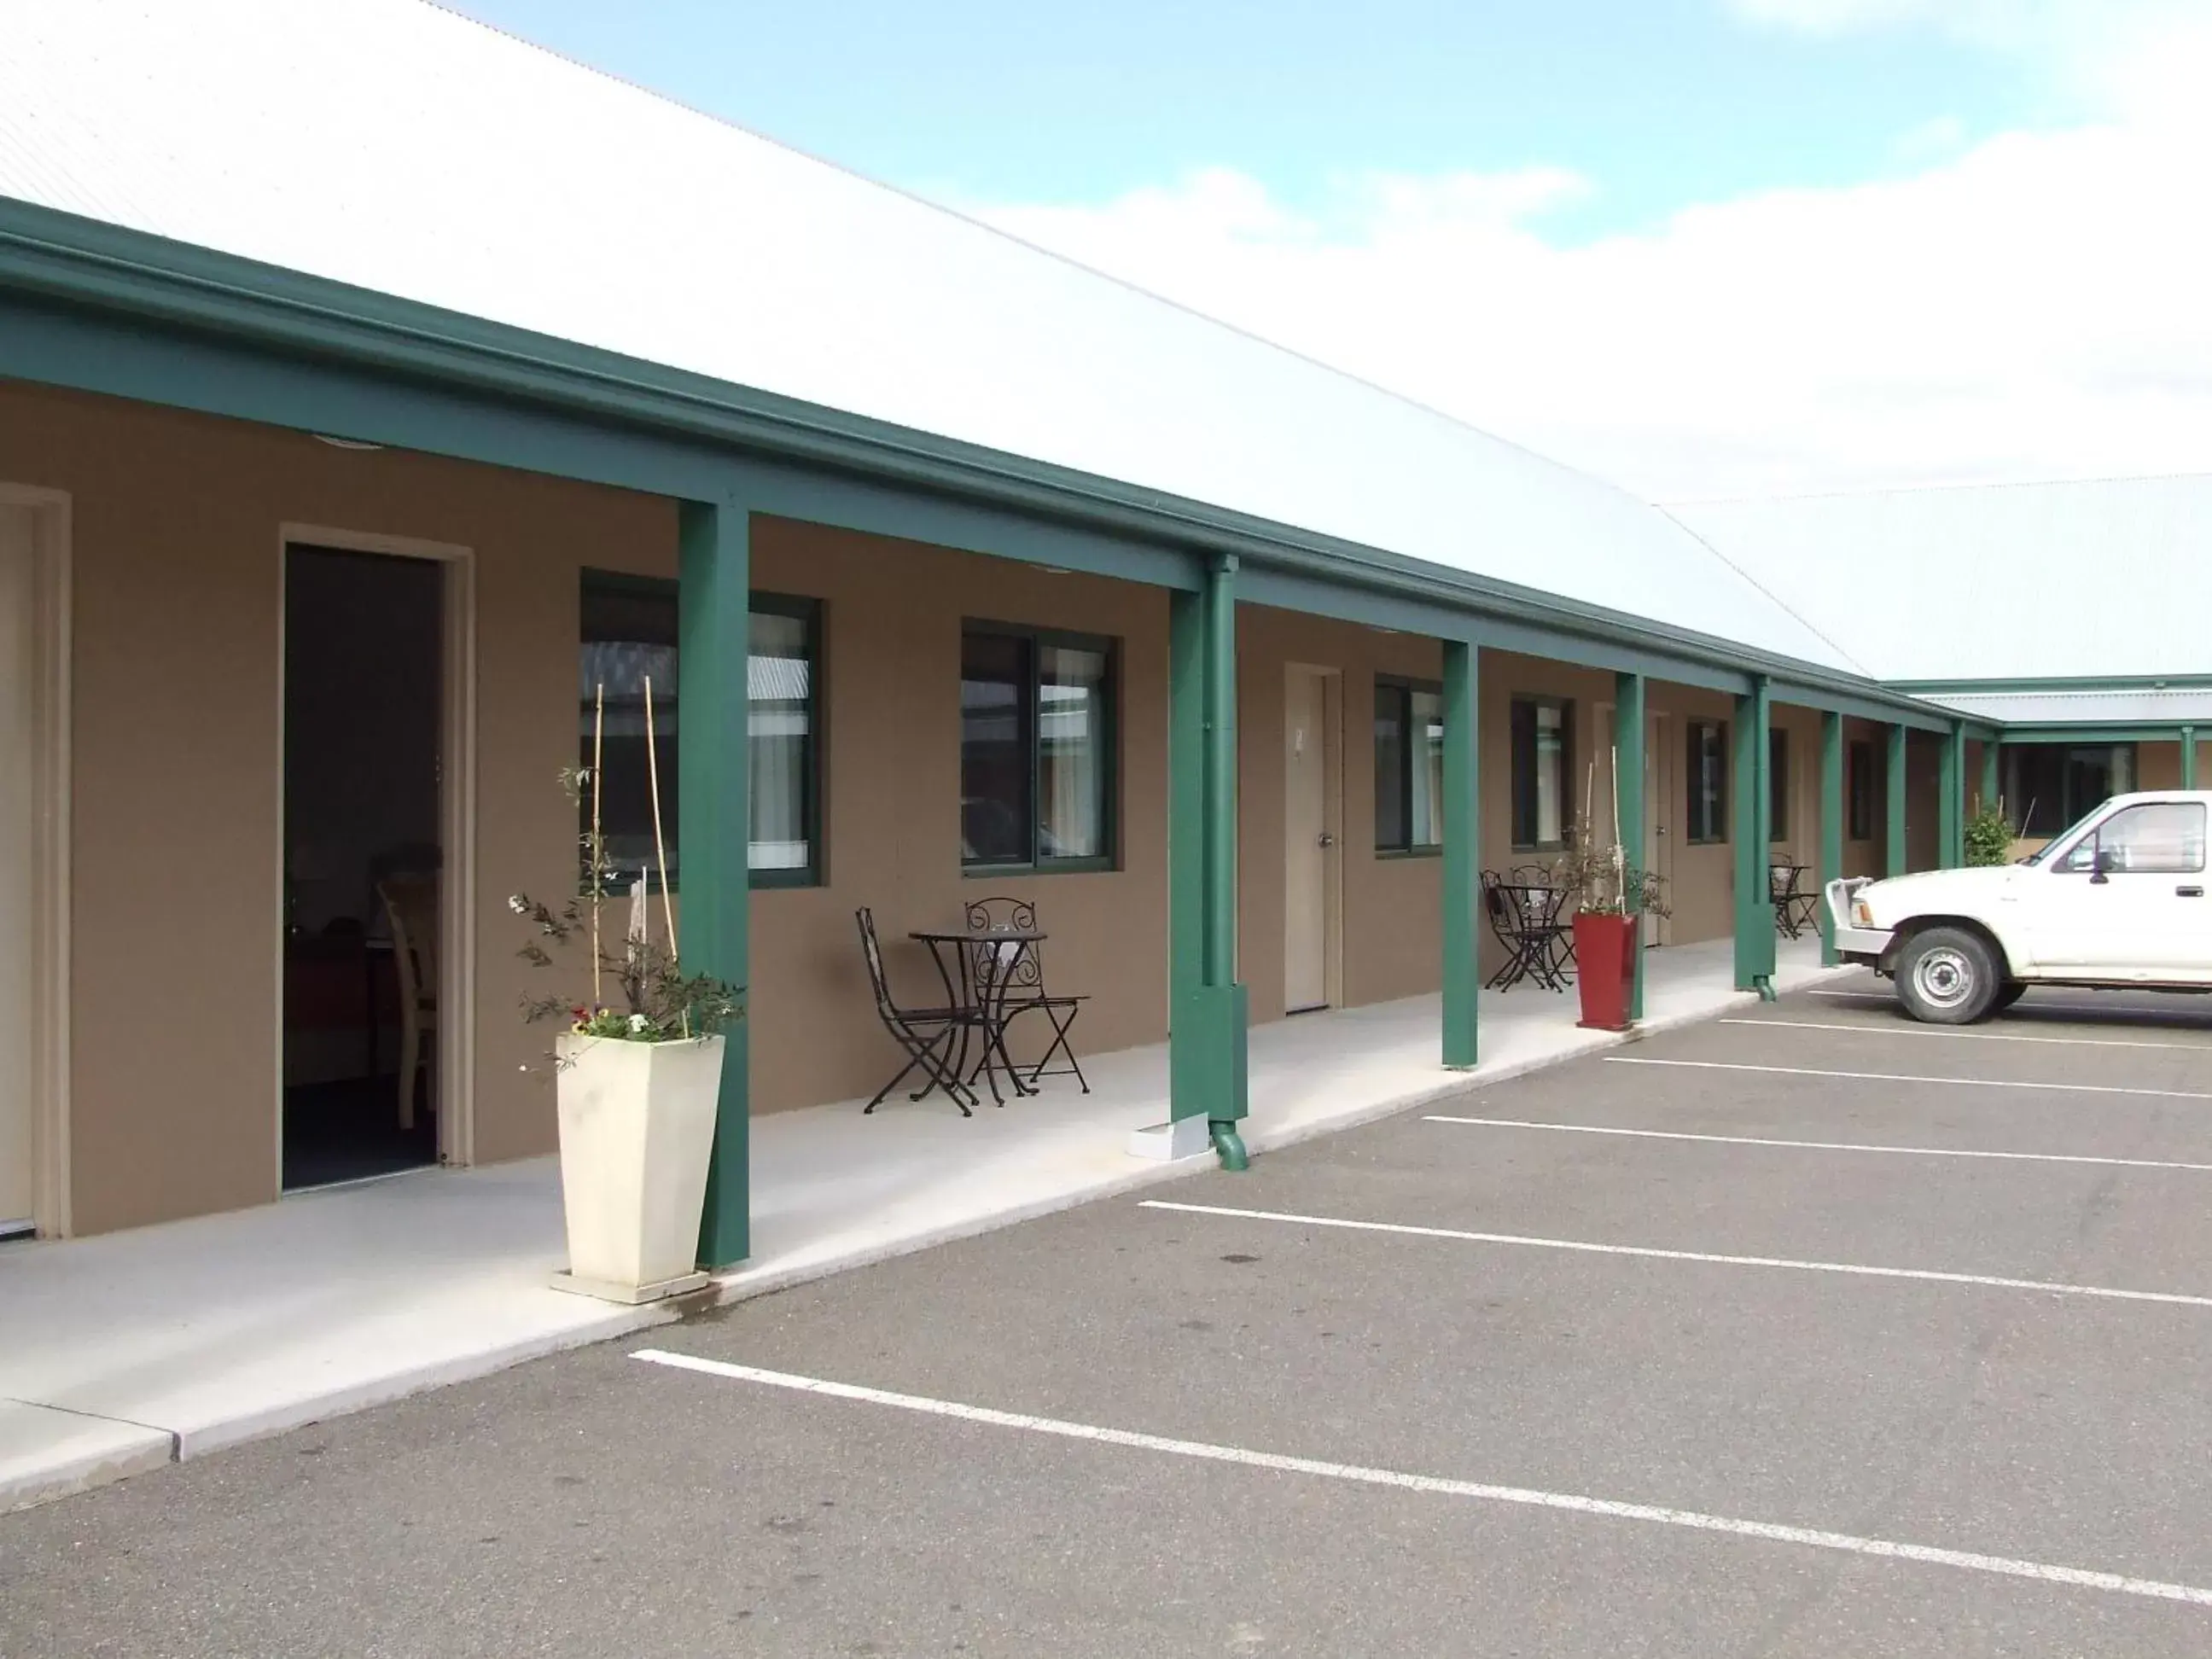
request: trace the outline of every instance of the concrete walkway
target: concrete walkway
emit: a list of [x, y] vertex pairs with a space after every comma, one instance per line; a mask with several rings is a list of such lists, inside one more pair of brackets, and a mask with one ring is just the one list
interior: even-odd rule
[[[617, 1308], [549, 1289], [545, 1278], [565, 1260], [556, 1163], [550, 1158], [469, 1171], [432, 1171], [293, 1197], [273, 1206], [84, 1240], [0, 1249], [0, 1509], [51, 1498], [234, 1443], [672, 1320], [671, 1310]], [[714, 1296], [730, 1301], [1208, 1166], [1210, 1158], [1164, 1165], [1129, 1156], [1128, 1133], [1167, 1115], [1165, 1047], [1155, 1045], [1086, 1060], [1094, 1092], [1086, 1098], [1063, 1079], [1037, 1097], [963, 1120], [941, 1100], [886, 1106], [863, 1120], [854, 1102], [763, 1117], [753, 1124], [754, 1258], [716, 1282]], [[1251, 1033], [1249, 1147], [1256, 1152], [1370, 1120], [1622, 1040], [1575, 1028], [1572, 998], [1524, 988], [1482, 999], [1482, 1065], [1472, 1074], [1439, 1067], [1437, 998], [1431, 996], [1271, 1024]], [[1711, 1017], [1747, 1000], [1733, 990], [1724, 942], [1656, 951], [1648, 958], [1647, 1031]], [[1782, 945], [1783, 989], [1822, 976], [1811, 941]]]

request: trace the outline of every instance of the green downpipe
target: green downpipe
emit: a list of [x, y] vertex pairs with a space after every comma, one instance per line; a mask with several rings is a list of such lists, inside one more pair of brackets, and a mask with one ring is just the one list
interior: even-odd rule
[[1209, 1126], [1212, 1145], [1223, 1170], [1232, 1172], [1245, 1171], [1249, 1167], [1249, 1158], [1246, 1148], [1233, 1121], [1219, 1120], [1212, 1121]]

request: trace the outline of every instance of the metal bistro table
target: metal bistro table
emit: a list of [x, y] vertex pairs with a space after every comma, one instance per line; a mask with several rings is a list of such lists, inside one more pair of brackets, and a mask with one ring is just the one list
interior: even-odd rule
[[[988, 1085], [996, 1104], [1005, 1104], [996, 1073], [1002, 1070], [1018, 1097], [1038, 1092], [1025, 1084], [1004, 1045], [1007, 995], [1024, 957], [1048, 937], [1042, 930], [1010, 928], [963, 930], [915, 930], [908, 937], [928, 946], [945, 987], [949, 1006], [973, 1012], [975, 1020], [962, 1029], [958, 1052], [951, 1065], [952, 1073], [971, 1086], [980, 1074]], [[969, 1030], [975, 1030], [982, 1049], [969, 1067]]]

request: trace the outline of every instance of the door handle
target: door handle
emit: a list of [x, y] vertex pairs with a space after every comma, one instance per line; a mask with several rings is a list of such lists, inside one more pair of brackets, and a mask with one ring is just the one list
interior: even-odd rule
[[1336, 837], [1329, 832], [1322, 832], [1318, 838], [1318, 843], [1321, 848], [1328, 848], [1336, 844]]
[[2177, 896], [2187, 898], [2202, 898], [2204, 894], [2204, 888], [2200, 885], [2181, 885], [2175, 889]]

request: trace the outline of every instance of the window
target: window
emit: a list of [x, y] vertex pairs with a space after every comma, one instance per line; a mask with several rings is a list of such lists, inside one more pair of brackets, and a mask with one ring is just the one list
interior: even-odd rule
[[1571, 807], [1571, 704], [1553, 699], [1515, 698], [1511, 704], [1511, 806], [1512, 844], [1516, 850], [1557, 848], [1565, 844]]
[[1848, 835], [1853, 842], [1866, 842], [1874, 839], [1875, 817], [1875, 780], [1874, 745], [1869, 742], [1853, 742], [1848, 748], [1847, 790]]
[[1687, 723], [1687, 840], [1693, 844], [1718, 842], [1727, 840], [1726, 811], [1727, 730], [1724, 723], [1693, 720]]
[[1380, 853], [1432, 853], [1441, 847], [1444, 732], [1441, 690], [1433, 685], [1378, 678], [1375, 689], [1376, 849]]
[[963, 632], [962, 682], [962, 854], [963, 867], [994, 870], [1109, 867], [1112, 857], [1113, 649], [1110, 641], [973, 623]]
[[2008, 816], [2016, 818], [2021, 836], [2053, 836], [2084, 817], [2112, 795], [2134, 789], [2136, 753], [2134, 744], [2068, 747], [2058, 744], [2006, 744], [2002, 750], [2003, 798]]
[[1789, 806], [1790, 795], [1789, 766], [1790, 756], [1787, 731], [1769, 727], [1770, 841], [1781, 842], [1789, 839]]
[[2171, 802], [2147, 804], [2122, 809], [2104, 820], [2092, 834], [2073, 846], [2060, 868], [2070, 872], [2085, 872], [2093, 869], [2093, 858], [2111, 873], [2171, 875], [2202, 873], [2205, 867], [2206, 810], [2200, 803]]
[[[608, 861], [619, 871], [647, 871], [655, 863], [651, 781], [646, 744], [646, 687], [650, 680], [653, 729], [657, 748], [661, 819], [672, 885], [678, 882], [678, 598], [674, 582], [586, 571], [581, 592], [580, 669], [580, 766], [592, 767], [595, 726], [600, 733], [599, 811]], [[752, 885], [811, 885], [818, 880], [819, 605], [815, 600], [752, 593], [748, 669], [750, 810], [750, 862]]]

